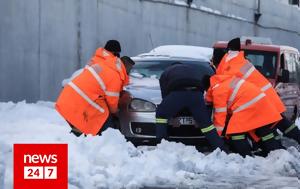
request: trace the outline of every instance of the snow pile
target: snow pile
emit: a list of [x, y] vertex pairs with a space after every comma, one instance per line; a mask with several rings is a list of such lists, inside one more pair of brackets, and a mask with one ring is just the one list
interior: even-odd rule
[[145, 146], [136, 148], [130, 143], [126, 141], [123, 135], [119, 131], [111, 129], [105, 131], [101, 137], [81, 137], [77, 138], [69, 133], [69, 128], [67, 124], [58, 114], [54, 109], [54, 104], [49, 102], [39, 102], [36, 104], [28, 104], [24, 102], [15, 103], [0, 103], [0, 111], [1, 129], [0, 136], [2, 143], [0, 141], [0, 149], [4, 149], [5, 153], [0, 155], [5, 159], [6, 170], [5, 173], [5, 184], [3, 188], [12, 188], [13, 180], [13, 162], [12, 147], [14, 143], [68, 143], [69, 151], [69, 189], [100, 188], [132, 188], [162, 186], [166, 187], [189, 188], [278, 188], [299, 188], [300, 168], [300, 154], [293, 146], [287, 150], [279, 150], [271, 153], [267, 158], [255, 157], [242, 158], [241, 156], [234, 154], [227, 155], [217, 150], [207, 155], [198, 152], [194, 147], [172, 142], [164, 141], [156, 147], [147, 147]]

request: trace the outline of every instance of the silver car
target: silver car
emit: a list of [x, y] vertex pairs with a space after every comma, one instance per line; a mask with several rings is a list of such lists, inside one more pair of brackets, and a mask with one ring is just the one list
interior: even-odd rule
[[[133, 58], [136, 63], [131, 72], [131, 82], [122, 93], [119, 104], [120, 104], [120, 109], [118, 117], [120, 131], [124, 134], [126, 138], [135, 144], [156, 144], [155, 129], [155, 113], [157, 105], [161, 102], [161, 93], [158, 79], [164, 70], [174, 62], [180, 62], [186, 64], [195, 64], [199, 66], [199, 74], [205, 75], [214, 73], [209, 64], [208, 59], [164, 56], [149, 56], [148, 55], [135, 57]], [[186, 144], [195, 144], [202, 145], [206, 144], [206, 141], [201, 133], [199, 128], [187, 110], [183, 109], [174, 119], [169, 121], [168, 132], [169, 130], [169, 140], [182, 142]]]

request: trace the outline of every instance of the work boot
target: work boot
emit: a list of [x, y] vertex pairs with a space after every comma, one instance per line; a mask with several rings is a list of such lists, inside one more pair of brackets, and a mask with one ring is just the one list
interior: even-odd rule
[[277, 128], [282, 132], [285, 137], [293, 139], [300, 144], [300, 132], [299, 128], [294, 124], [296, 123], [293, 123], [285, 118], [284, 118], [277, 124]]
[[265, 154], [269, 154], [270, 151], [281, 149], [285, 149], [285, 147], [283, 147], [280, 140], [276, 140], [276, 133], [268, 131], [266, 126], [263, 128], [259, 128], [257, 131], [258, 136], [261, 137], [261, 147]]
[[76, 129], [73, 129], [69, 132], [75, 135], [77, 137], [79, 137], [83, 134], [81, 132]]
[[238, 135], [234, 135], [230, 136], [230, 145], [232, 148], [233, 152], [237, 153], [244, 157], [248, 156], [246, 155], [250, 156], [252, 155], [251, 150], [251, 146], [248, 141], [245, 134], [236, 134]]
[[263, 150], [267, 152], [268, 154], [271, 151], [280, 149], [284, 149], [286, 148], [282, 146], [281, 143], [274, 138], [266, 141], [264, 141], [262, 142], [262, 146]]
[[205, 128], [202, 128], [201, 131], [206, 138], [210, 145], [212, 146], [213, 150], [217, 149], [218, 148], [228, 154], [230, 152], [228, 148], [225, 144], [223, 140], [218, 134], [214, 126], [212, 125]]
[[288, 133], [284, 133], [284, 137], [285, 136], [289, 138], [293, 139], [297, 142], [298, 142], [299, 145], [300, 143], [300, 131], [297, 127], [295, 128], [289, 132]]

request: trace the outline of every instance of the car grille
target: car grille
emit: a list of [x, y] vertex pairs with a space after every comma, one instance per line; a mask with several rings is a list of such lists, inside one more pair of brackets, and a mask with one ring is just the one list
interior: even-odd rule
[[[169, 136], [174, 137], [194, 137], [203, 136], [199, 128], [197, 128], [193, 125], [186, 125], [178, 127], [174, 127], [170, 125], [169, 124], [168, 129]], [[155, 124], [153, 123], [132, 122], [131, 122], [131, 130], [133, 134], [138, 135], [155, 136]]]

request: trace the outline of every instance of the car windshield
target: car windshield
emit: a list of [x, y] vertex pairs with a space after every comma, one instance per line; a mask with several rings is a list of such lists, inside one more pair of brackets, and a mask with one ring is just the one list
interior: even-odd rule
[[249, 50], [245, 50], [245, 55], [248, 60], [255, 66], [257, 70], [261, 72], [265, 77], [270, 78], [275, 78], [276, 67], [277, 57], [277, 53], [275, 52], [259, 51]]
[[[158, 61], [156, 60], [152, 60], [150, 61], [135, 61], [136, 64], [135, 65], [132, 69], [130, 75], [130, 76], [138, 78], [144, 78], [146, 77], [151, 78], [155, 78], [159, 79], [163, 71], [172, 64], [178, 61], [166, 61], [162, 60]], [[200, 66], [198, 67], [203, 67], [202, 70], [206, 70], [209, 74], [212, 71], [210, 67], [208, 62], [190, 61], [180, 61], [181, 63], [186, 64], [195, 64]]]

